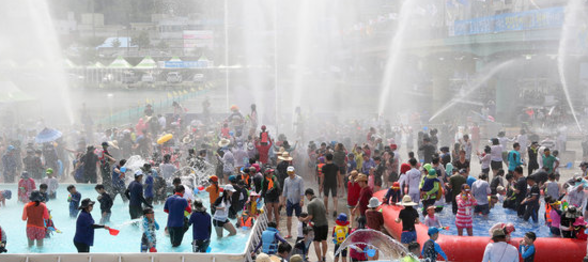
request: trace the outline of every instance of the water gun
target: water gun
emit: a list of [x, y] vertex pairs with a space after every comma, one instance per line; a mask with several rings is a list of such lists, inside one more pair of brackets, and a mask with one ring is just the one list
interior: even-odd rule
[[70, 202], [72, 201], [72, 197], [71, 194], [68, 194], [67, 201]]
[[149, 252], [153, 253], [157, 253], [157, 249], [155, 247], [151, 247], [149, 250]]
[[562, 210], [563, 211], [567, 210], [567, 209], [569, 205], [570, 204], [566, 201], [568, 200], [564, 200], [563, 202], [562, 200], [562, 206], [561, 204]]
[[53, 227], [48, 227], [48, 230], [53, 231], [57, 233], [61, 233], [63, 232]]
[[444, 226], [446, 227], [438, 227], [439, 230], [446, 230], [446, 231], [450, 229], [450, 227], [448, 226]]

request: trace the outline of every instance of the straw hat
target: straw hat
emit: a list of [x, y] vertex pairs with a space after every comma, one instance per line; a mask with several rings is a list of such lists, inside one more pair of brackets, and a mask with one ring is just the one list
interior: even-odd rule
[[230, 144], [230, 140], [224, 138], [220, 140], [218, 144], [219, 147], [226, 147]]
[[278, 158], [279, 159], [283, 161], [292, 161], [293, 159], [288, 152], [283, 152], [280, 157], [279, 155]]
[[411, 197], [409, 195], [405, 195], [402, 199], [402, 201], [398, 203], [398, 205], [407, 206], [414, 206], [418, 205], [417, 203], [413, 202]]
[[278, 152], [276, 152], [276, 155], [280, 156], [287, 151], [285, 149], [284, 147], [280, 147]]

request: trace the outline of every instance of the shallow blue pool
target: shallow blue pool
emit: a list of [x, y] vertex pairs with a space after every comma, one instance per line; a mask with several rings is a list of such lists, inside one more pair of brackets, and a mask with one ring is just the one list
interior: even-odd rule
[[[50, 239], [45, 239], [44, 248], [33, 247], [29, 250], [26, 237], [26, 222], [21, 219], [24, 205], [16, 201], [16, 185], [1, 185], [0, 190], [9, 189], [13, 192], [12, 200], [7, 200], [7, 206], [0, 208], [0, 225], [7, 234], [7, 248], [9, 253], [73, 253], [77, 252], [73, 242], [75, 231], [75, 219], [69, 218], [66, 184], [62, 184], [58, 190], [57, 199], [51, 200], [47, 203], [56, 227], [64, 233], [54, 233]], [[94, 245], [90, 252], [140, 252], [140, 243], [142, 232], [139, 227], [134, 225], [129, 216], [128, 207], [119, 196], [115, 201], [109, 226], [120, 230], [120, 235], [112, 236], [105, 229], [96, 229]], [[177, 248], [172, 248], [169, 239], [164, 232], [167, 221], [167, 214], [163, 212], [163, 205], [154, 205], [156, 221], [160, 224], [160, 229], [157, 233], [157, 252], [191, 252], [192, 232], [191, 227], [186, 233], [181, 246]], [[222, 238], [219, 241], [213, 228], [211, 243], [211, 253], [243, 253], [250, 233], [241, 231], [235, 236]], [[95, 202], [98, 195], [94, 189], [94, 185], [76, 185], [77, 190], [82, 194], [82, 198], [90, 198]], [[92, 213], [94, 220], [98, 223], [100, 219], [99, 203], [96, 204]], [[203, 201], [205, 207], [209, 206], [209, 195], [205, 192], [198, 195]], [[227, 236], [228, 232], [224, 231]]]
[[[510, 222], [514, 224], [516, 231], [511, 234], [514, 237], [523, 237], [525, 233], [531, 231], [536, 233], [538, 237], [551, 237], [549, 229], [545, 224], [544, 214], [545, 210], [543, 201], [541, 201], [541, 207], [539, 211], [539, 223], [534, 223], [531, 219], [527, 222], [522, 219], [517, 217], [516, 211], [502, 208], [502, 203], [498, 203], [491, 211], [487, 219], [486, 219], [479, 215], [474, 215], [473, 224], [473, 232], [474, 236], [489, 236], [489, 229], [495, 224], [501, 222]], [[452, 212], [450, 204], [445, 206], [441, 213], [437, 213], [443, 226], [448, 226], [450, 227], [448, 231], [442, 231], [441, 234], [453, 235], [457, 235], [457, 229], [455, 225], [455, 217]], [[464, 235], [467, 235], [466, 231], [464, 229]]]

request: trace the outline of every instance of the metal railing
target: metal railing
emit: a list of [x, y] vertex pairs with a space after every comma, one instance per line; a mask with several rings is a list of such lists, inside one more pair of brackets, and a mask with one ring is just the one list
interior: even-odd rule
[[267, 226], [267, 217], [264, 211], [257, 219], [256, 223], [252, 228], [243, 253], [235, 254], [205, 253], [84, 253], [86, 254], [70, 253], [38, 254], [28, 254], [24, 253], [18, 254], [4, 254], [0, 255], [0, 262], [98, 262], [185, 262], [189, 261], [208, 262], [233, 262], [238, 261], [253, 262], [251, 255], [255, 248], [261, 240], [261, 235]]

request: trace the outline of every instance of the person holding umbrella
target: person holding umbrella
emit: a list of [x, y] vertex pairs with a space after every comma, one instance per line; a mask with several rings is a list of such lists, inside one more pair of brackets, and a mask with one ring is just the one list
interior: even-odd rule
[[78, 253], [90, 253], [90, 247], [93, 246], [94, 238], [94, 229], [99, 228], [105, 228], [106, 230], [110, 230], [110, 227], [104, 225], [96, 224], [92, 217], [91, 212], [95, 203], [88, 198], [83, 199], [79, 208], [81, 211], [76, 222], [76, 230], [75, 235], [73, 241]]

